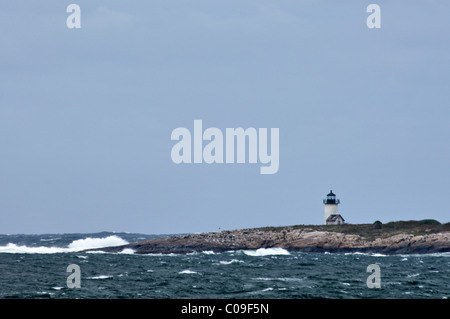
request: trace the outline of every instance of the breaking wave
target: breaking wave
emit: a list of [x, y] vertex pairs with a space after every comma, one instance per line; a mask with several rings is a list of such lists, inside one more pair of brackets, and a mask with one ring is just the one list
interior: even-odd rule
[[29, 254], [50, 254], [59, 253], [76, 252], [88, 249], [92, 249], [113, 246], [118, 246], [128, 244], [128, 242], [121, 238], [115, 235], [102, 238], [92, 238], [88, 237], [84, 239], [75, 240], [70, 243], [67, 247], [49, 247], [43, 246], [35, 247], [31, 247], [24, 245], [17, 245], [13, 243], [9, 243], [4, 246], [0, 246], [0, 253], [6, 253]]
[[389, 256], [384, 254], [378, 253], [371, 253], [355, 252], [347, 252], [349, 253], [344, 253], [344, 255], [361, 255], [365, 256], [380, 257], [385, 257]]
[[244, 254], [251, 256], [260, 256], [279, 255], [290, 255], [290, 253], [286, 250], [282, 248], [261, 248], [256, 250], [243, 250]]
[[220, 264], [225, 265], [236, 263], [244, 263], [244, 261], [235, 259], [233, 259], [229, 261], [221, 261], [219, 262]]
[[97, 280], [101, 279], [99, 280], [104, 279], [112, 279], [113, 277], [114, 276], [106, 275], [101, 275], [97, 276], [87, 277], [87, 279]]
[[197, 273], [196, 271], [192, 271], [192, 270], [187, 269], [179, 272], [177, 273], [181, 274], [197, 274]]

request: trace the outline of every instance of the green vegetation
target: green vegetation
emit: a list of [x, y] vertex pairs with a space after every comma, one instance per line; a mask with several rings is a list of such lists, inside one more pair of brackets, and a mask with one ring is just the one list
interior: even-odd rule
[[429, 224], [438, 225], [442, 224], [440, 222], [433, 219], [426, 219], [419, 221], [421, 224]]
[[376, 229], [381, 229], [382, 227], [382, 223], [378, 220], [373, 223], [373, 228]]
[[[426, 219], [424, 220], [416, 221], [412, 220], [408, 221], [395, 221], [382, 224], [379, 220], [372, 224], [355, 224], [333, 225], [299, 225], [280, 227], [268, 227], [258, 228], [259, 231], [282, 231], [283, 229], [290, 230], [300, 229], [304, 231], [318, 231], [339, 232], [349, 234], [359, 235], [366, 238], [366, 239], [373, 240], [377, 238], [384, 238], [404, 233], [404, 234], [421, 235], [446, 231], [450, 231], [450, 223], [442, 224], [434, 219]], [[376, 228], [375, 225], [379, 225]]]

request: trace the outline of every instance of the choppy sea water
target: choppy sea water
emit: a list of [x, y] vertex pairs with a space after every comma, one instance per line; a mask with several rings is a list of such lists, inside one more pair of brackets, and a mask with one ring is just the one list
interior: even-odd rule
[[[82, 253], [83, 249], [122, 244], [152, 238], [152, 235], [102, 233], [95, 234], [15, 235], [0, 235], [0, 298], [185, 298], [268, 298], [273, 299], [312, 298], [420, 298], [447, 299], [450, 295], [450, 254], [400, 255], [360, 254], [302, 253], [290, 252], [277, 248], [219, 253], [206, 252], [183, 255], [137, 255], [130, 251], [115, 254], [107, 253]], [[372, 274], [366, 271], [369, 264], [379, 264], [381, 288], [367, 288], [367, 277]], [[70, 274], [66, 270], [71, 263], [80, 266], [80, 288], [68, 288], [67, 279]]]

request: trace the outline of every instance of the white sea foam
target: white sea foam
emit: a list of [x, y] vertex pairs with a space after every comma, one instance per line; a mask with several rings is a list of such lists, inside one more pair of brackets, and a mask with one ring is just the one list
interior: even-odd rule
[[197, 272], [187, 269], [187, 270], [180, 271], [179, 274], [197, 274]]
[[369, 255], [368, 253], [356, 252], [347, 252], [349, 253], [344, 253], [344, 255]]
[[233, 259], [229, 261], [220, 261], [220, 264], [225, 265], [231, 264], [234, 263], [244, 263], [244, 261], [235, 259]]
[[248, 292], [248, 294], [252, 295], [259, 294], [263, 292], [271, 291], [275, 289], [271, 287], [270, 287], [260, 290]]
[[282, 248], [260, 248], [255, 251], [253, 250], [246, 250], [242, 251], [247, 255], [252, 256], [260, 256], [279, 255], [290, 255], [290, 253], [286, 250]]
[[386, 257], [389, 256], [384, 254], [378, 253], [371, 253], [355, 252], [349, 252], [351, 253], [346, 253], [343, 255], [360, 255], [376, 257]]
[[213, 251], [202, 251], [203, 254], [210, 255], [215, 254]]
[[279, 277], [275, 278], [265, 277], [260, 277], [256, 278], [252, 278], [253, 280], [264, 281], [284, 281], [288, 282], [297, 281], [302, 281], [302, 279], [301, 278], [289, 277]]
[[109, 279], [113, 278], [113, 276], [105, 275], [101, 275], [97, 276], [94, 276], [86, 278], [89, 279], [98, 280], [105, 279]]
[[30, 247], [22, 245], [18, 245], [11, 243], [10, 243], [5, 246], [0, 246], [0, 253], [8, 253], [29, 254], [49, 254], [67, 252], [67, 248], [53, 247], [47, 247], [43, 246], [37, 247]]
[[113, 246], [118, 246], [128, 244], [128, 242], [121, 238], [115, 235], [102, 238], [92, 238], [88, 237], [83, 239], [76, 240], [69, 244], [68, 249], [74, 251], [78, 251], [88, 249], [92, 249]]
[[102, 238], [92, 238], [88, 237], [84, 239], [75, 240], [68, 245], [68, 247], [49, 247], [43, 246], [35, 247], [31, 247], [23, 245], [17, 245], [13, 243], [9, 243], [5, 246], [0, 246], [0, 253], [7, 253], [30, 254], [47, 254], [62, 253], [82, 251], [82, 250], [99, 248], [111, 246], [118, 246], [128, 244], [128, 242], [119, 237], [115, 235]]
[[126, 248], [124, 249], [119, 253], [122, 254], [133, 254], [136, 252], [132, 249], [130, 248]]

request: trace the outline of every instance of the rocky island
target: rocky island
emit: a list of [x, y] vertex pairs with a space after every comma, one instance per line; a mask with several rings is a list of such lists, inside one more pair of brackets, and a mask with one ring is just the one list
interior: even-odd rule
[[262, 248], [282, 248], [289, 251], [308, 252], [331, 252], [335, 253], [356, 252], [392, 254], [412, 254], [450, 252], [450, 223], [443, 224], [431, 219], [417, 221], [400, 221], [383, 224], [378, 221], [372, 224], [315, 225], [301, 225], [278, 227], [269, 227], [233, 230], [197, 234], [177, 235], [119, 246], [94, 249], [95, 251], [112, 252], [132, 251], [137, 254], [167, 254], [172, 253], [181, 254], [206, 251], [221, 252], [232, 250], [252, 250]]

